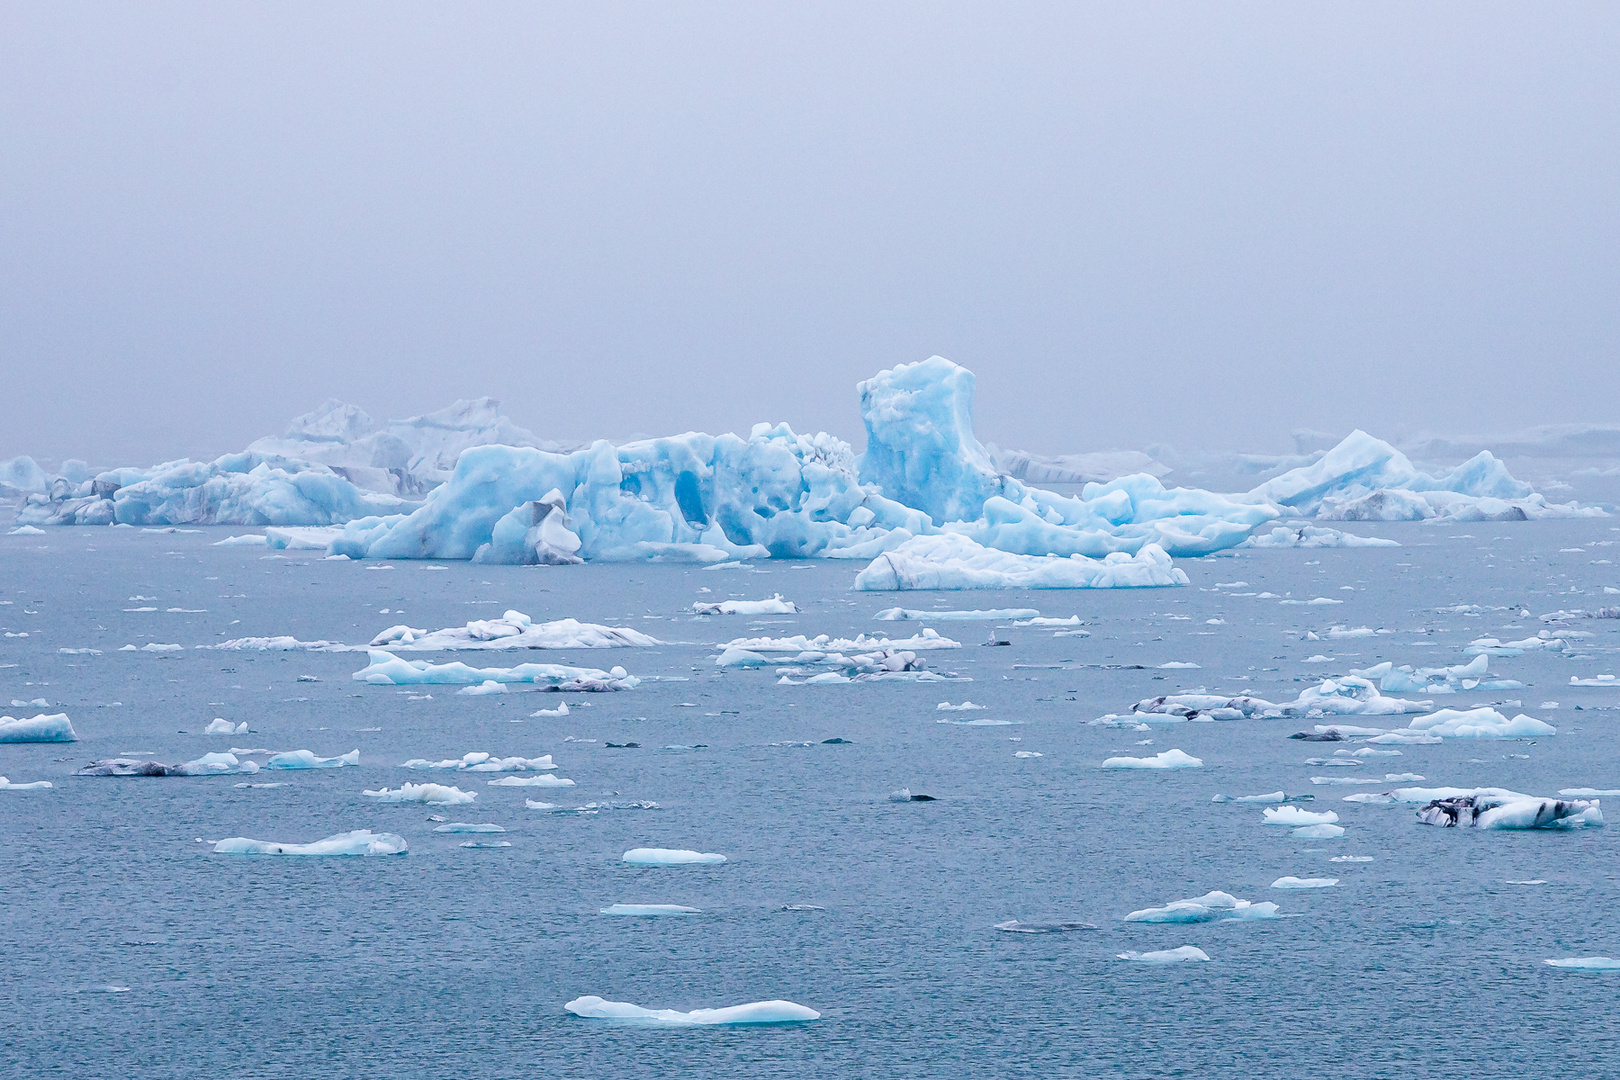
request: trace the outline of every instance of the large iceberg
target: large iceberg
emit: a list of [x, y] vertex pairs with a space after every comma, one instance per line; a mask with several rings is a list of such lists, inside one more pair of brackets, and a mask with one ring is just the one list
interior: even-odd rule
[[77, 741], [77, 736], [68, 717], [64, 714], [41, 714], [33, 717], [20, 719], [7, 716], [0, 716], [0, 743], [48, 743]]
[[714, 1009], [699, 1009], [688, 1012], [672, 1010], [653, 1010], [627, 1003], [609, 1001], [594, 995], [574, 999], [563, 1005], [566, 1011], [583, 1018], [661, 1025], [734, 1025], [792, 1023], [818, 1020], [822, 1014], [812, 1009], [786, 1000], [772, 1000]]

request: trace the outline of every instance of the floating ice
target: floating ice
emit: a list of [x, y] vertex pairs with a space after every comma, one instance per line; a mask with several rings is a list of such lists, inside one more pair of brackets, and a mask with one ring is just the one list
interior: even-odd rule
[[204, 728], [204, 734], [218, 734], [231, 735], [248, 732], [248, 724], [244, 722], [234, 725], [229, 721], [222, 718], [216, 718]]
[[637, 848], [625, 852], [622, 858], [625, 863], [638, 866], [659, 867], [720, 864], [727, 861], [724, 855], [712, 853], [702, 853], [690, 850], [651, 848]]
[[630, 904], [616, 903], [608, 907], [601, 909], [599, 913], [605, 915], [638, 916], [657, 916], [702, 913], [700, 908], [671, 904]]
[[[961, 643], [925, 628], [918, 634], [908, 638], [869, 637], [862, 633], [853, 638], [833, 638], [827, 635], [807, 636], [737, 638], [721, 645], [722, 657], [729, 653], [778, 654], [828, 654], [889, 652], [903, 650], [911, 652], [961, 648]], [[717, 658], [717, 666], [752, 666], [738, 661], [724, 662]]]
[[585, 996], [566, 1002], [565, 1010], [579, 1017], [656, 1025], [733, 1025], [793, 1023], [820, 1020], [820, 1012], [789, 1001], [772, 1000], [714, 1009], [701, 1009], [685, 1012], [670, 1010], [651, 1010], [627, 1003], [608, 1001], [596, 996]]
[[1602, 971], [1620, 970], [1620, 960], [1607, 957], [1573, 957], [1575, 958], [1547, 959], [1543, 962], [1550, 966], [1566, 969]]
[[487, 680], [479, 684], [465, 686], [455, 692], [458, 696], [481, 696], [508, 693], [508, 688], [505, 684], [492, 680]]
[[1483, 829], [1513, 830], [1573, 828], [1604, 825], [1599, 801], [1545, 799], [1508, 792], [1485, 793], [1483, 789], [1477, 793], [1437, 797], [1417, 812], [1420, 823], [1446, 827], [1471, 826]]
[[946, 718], [936, 720], [936, 723], [960, 726], [1009, 726], [1021, 722], [996, 718], [978, 718], [971, 720], [954, 720]]
[[1312, 526], [1297, 527], [1277, 527], [1264, 534], [1258, 533], [1243, 542], [1238, 548], [1307, 548], [1396, 547], [1402, 546], [1393, 539], [1361, 536], [1336, 530]]
[[295, 770], [325, 768], [334, 768], [359, 765], [359, 753], [358, 749], [342, 755], [328, 758], [319, 758], [306, 748], [274, 755], [265, 764], [264, 769], [276, 769]]
[[[526, 799], [525, 806], [530, 809], [550, 811], [559, 813], [596, 814], [604, 810], [651, 809], [659, 809], [659, 803], [648, 801], [620, 801], [604, 800], [576, 806], [567, 806]], [[491, 783], [501, 783], [497, 781]]]
[[263, 534], [243, 534], [233, 536], [214, 542], [213, 546], [265, 546], [268, 538]]
[[1099, 929], [1095, 924], [1080, 922], [1046, 923], [1029, 923], [1014, 919], [992, 925], [992, 929], [1004, 932], [1032, 934], [1059, 933]]
[[1309, 825], [1294, 829], [1292, 835], [1304, 839], [1323, 839], [1340, 837], [1344, 835], [1346, 830], [1341, 826], [1329, 823]]
[[512, 772], [555, 770], [556, 766], [549, 754], [534, 758], [512, 757], [500, 758], [486, 752], [471, 752], [458, 759], [448, 759], [435, 762], [424, 759], [410, 759], [401, 766], [412, 769], [458, 770], [480, 772]]
[[1340, 880], [1336, 878], [1302, 878], [1291, 876], [1286, 876], [1275, 880], [1271, 885], [1272, 889], [1295, 890], [1326, 888], [1336, 886]]
[[1264, 823], [1270, 825], [1301, 826], [1337, 822], [1339, 817], [1335, 811], [1317, 812], [1306, 811], [1294, 806], [1274, 807], [1268, 807], [1263, 810]]
[[606, 671], [549, 664], [524, 664], [509, 668], [473, 668], [458, 661], [440, 664], [404, 660], [386, 651], [371, 650], [367, 667], [353, 674], [354, 680], [381, 685], [481, 685], [486, 682], [535, 685], [550, 689], [574, 692], [591, 692], [630, 689], [638, 685], [640, 680], [618, 667]]
[[1427, 716], [1415, 718], [1408, 724], [1410, 731], [1442, 738], [1532, 738], [1556, 735], [1558, 729], [1542, 721], [1520, 714], [1510, 721], [1494, 709], [1487, 707], [1481, 707], [1469, 710], [1457, 710], [1443, 709]]
[[1588, 788], [1573, 788], [1559, 789], [1558, 794], [1563, 796], [1588, 798], [1603, 797], [1620, 797], [1620, 789], [1600, 789], [1586, 787]]
[[853, 588], [866, 591], [937, 589], [1009, 589], [1124, 588], [1184, 585], [1189, 581], [1184, 571], [1172, 566], [1168, 554], [1156, 544], [1145, 544], [1133, 556], [1118, 551], [1096, 560], [1077, 554], [1066, 558], [1053, 555], [1023, 555], [986, 547], [959, 532], [913, 538], [878, 556], [858, 574]]
[[1184, 946], [1173, 949], [1143, 952], [1129, 951], [1116, 954], [1117, 958], [1130, 961], [1160, 964], [1189, 961], [1210, 962], [1210, 957], [1203, 950], [1192, 946]]
[[1509, 657], [1520, 655], [1527, 651], [1567, 651], [1570, 647], [1564, 638], [1551, 635], [1548, 631], [1541, 631], [1538, 636], [1504, 643], [1495, 637], [1484, 637], [1471, 642], [1462, 650], [1467, 655], [1489, 655]]
[[939, 611], [928, 611], [895, 607], [878, 612], [873, 619], [887, 621], [1007, 621], [1039, 617], [1038, 609], [1017, 608], [1009, 609], [982, 609]]
[[650, 647], [664, 644], [657, 639], [633, 629], [581, 622], [571, 618], [535, 624], [527, 614], [509, 609], [500, 619], [469, 621], [465, 626], [429, 631], [398, 625], [379, 633], [369, 644], [369, 648], [385, 648], [393, 652], [412, 651], [493, 650], [522, 648], [551, 650], [626, 647]]
[[1524, 684], [1516, 680], [1506, 679], [1487, 680], [1489, 659], [1489, 654], [1479, 653], [1468, 664], [1417, 669], [1409, 665], [1398, 667], [1387, 661], [1365, 669], [1351, 670], [1350, 675], [1377, 681], [1384, 691], [1443, 694], [1476, 689], [1522, 689]]
[[1620, 685], [1613, 674], [1602, 674], [1591, 678], [1580, 678], [1576, 676], [1570, 676], [1570, 686], [1593, 686], [1610, 687]]
[[549, 774], [542, 773], [531, 777], [523, 777], [509, 776], [487, 782], [489, 786], [518, 787], [570, 787], [576, 784], [573, 780]]
[[1102, 764], [1102, 768], [1115, 769], [1176, 769], [1202, 767], [1204, 763], [1201, 759], [1189, 755], [1178, 749], [1171, 749], [1150, 757], [1137, 758], [1124, 756], [1108, 758]]
[[469, 833], [480, 834], [500, 834], [506, 831], [503, 827], [492, 823], [476, 823], [451, 822], [437, 825], [433, 832], [463, 834]]
[[1197, 898], [1175, 901], [1163, 907], [1138, 910], [1123, 916], [1126, 922], [1189, 924], [1193, 923], [1277, 918], [1278, 905], [1271, 902], [1252, 903], [1220, 891], [1213, 891]]
[[21, 719], [0, 715], [0, 743], [49, 743], [77, 741], [77, 736], [66, 714], [42, 714], [29, 718]]
[[409, 802], [450, 805], [470, 803], [476, 798], [476, 792], [465, 792], [456, 787], [431, 783], [419, 784], [406, 783], [397, 789], [364, 790], [363, 794], [381, 801], [398, 803]]
[[1188, 720], [1232, 720], [1250, 717], [1308, 717], [1314, 715], [1390, 715], [1422, 712], [1432, 707], [1432, 701], [1415, 701], [1384, 696], [1369, 680], [1349, 676], [1324, 681], [1303, 691], [1294, 702], [1276, 703], [1245, 695], [1232, 697], [1206, 694], [1177, 694], [1145, 699], [1133, 706], [1132, 711], [1151, 724], [1155, 715]]
[[1211, 802], [1218, 803], [1259, 804], [1282, 803], [1288, 800], [1285, 792], [1280, 791], [1259, 795], [1234, 797], [1218, 794], [1212, 797]]
[[274, 636], [270, 637], [247, 637], [227, 640], [213, 645], [198, 646], [197, 648], [226, 651], [256, 651], [261, 652], [284, 651], [319, 651], [332, 652], [353, 651], [353, 647], [327, 640], [304, 641], [291, 636]]
[[771, 598], [757, 601], [728, 600], [717, 603], [696, 602], [691, 606], [694, 613], [701, 615], [746, 615], [750, 616], [797, 613], [799, 609], [792, 602], [784, 600], [779, 592]]
[[937, 704], [936, 711], [974, 711], [986, 709], [987, 706], [980, 705], [973, 703], [969, 700], [965, 700], [960, 704], [952, 704], [948, 702], [941, 702]]
[[22, 525], [8, 531], [8, 535], [21, 535], [25, 536], [38, 535], [45, 535], [45, 530], [36, 527], [31, 525]]
[[191, 761], [171, 766], [159, 762], [128, 757], [122, 757], [99, 760], [76, 771], [75, 775], [88, 776], [131, 777], [197, 776], [235, 774], [251, 774], [259, 771], [259, 766], [251, 761], [241, 761], [233, 753], [209, 753]]
[[0, 776], [0, 790], [19, 791], [44, 790], [53, 788], [53, 784], [48, 781], [39, 781], [23, 783], [13, 783], [4, 776]]
[[389, 833], [374, 833], [369, 830], [359, 830], [331, 836], [313, 843], [303, 844], [262, 841], [239, 837], [220, 840], [212, 847], [215, 853], [257, 855], [312, 856], [370, 856], [403, 854], [407, 852], [407, 843], [401, 836]]

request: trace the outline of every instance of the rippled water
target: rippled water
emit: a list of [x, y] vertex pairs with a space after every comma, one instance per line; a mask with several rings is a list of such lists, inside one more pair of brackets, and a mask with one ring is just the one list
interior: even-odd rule
[[[0, 793], [4, 1055], [18, 1075], [439, 1077], [448, 1076], [1613, 1076], [1618, 1062], [1615, 974], [1549, 969], [1545, 958], [1618, 954], [1616, 826], [1565, 833], [1482, 833], [1417, 826], [1410, 809], [1341, 803], [1352, 788], [1311, 786], [1306, 759], [1334, 749], [1285, 739], [1303, 722], [1272, 720], [1113, 730], [1085, 723], [1149, 695], [1200, 687], [1290, 700], [1315, 677], [1375, 663], [1458, 664], [1468, 639], [1534, 635], [1542, 612], [1615, 603], [1620, 532], [1599, 522], [1377, 527], [1401, 549], [1260, 552], [1185, 562], [1192, 588], [1116, 593], [854, 594], [852, 565], [759, 563], [753, 571], [664, 566], [548, 568], [345, 564], [209, 544], [222, 535], [86, 529], [0, 539], [1, 626], [1, 700], [45, 698], [74, 719], [79, 744], [0, 747], [0, 772], [17, 782], [51, 779], [53, 791]], [[394, 622], [435, 629], [511, 609], [636, 627], [672, 643], [656, 650], [461, 655], [479, 665], [538, 660], [625, 668], [650, 680], [624, 694], [459, 696], [353, 683], [364, 654], [215, 652], [188, 648], [230, 637], [281, 634], [358, 643]], [[1492, 670], [1531, 687], [1436, 699], [1449, 706], [1513, 698], [1560, 729], [1555, 739], [1410, 746], [1359, 771], [1421, 773], [1430, 784], [1499, 785], [1545, 795], [1568, 786], [1620, 787], [1614, 731], [1620, 688], [1570, 688], [1568, 678], [1619, 671], [1620, 621], [1582, 620], [1575, 654], [1492, 659]], [[783, 687], [772, 671], [716, 670], [714, 643], [747, 633], [911, 633], [919, 624], [871, 621], [895, 602], [914, 607], [1024, 606], [1085, 619], [1090, 638], [1003, 628], [1011, 647], [979, 647], [995, 623], [937, 623], [965, 646], [928, 659], [974, 681]], [[88, 779], [69, 775], [85, 761], [131, 751], [173, 763], [234, 745], [332, 755], [359, 748], [362, 767], [254, 777], [286, 786], [237, 789], [238, 778]], [[431, 777], [480, 792], [473, 808], [379, 805], [360, 790], [427, 778], [398, 764], [474, 752], [555, 757], [573, 790], [487, 787], [487, 776]], [[680, 1010], [784, 997], [822, 1011], [822, 1022], [771, 1029], [654, 1030], [575, 1019], [561, 1005], [580, 994]], [[358, 827], [397, 832], [410, 842], [406, 857], [301, 860], [211, 855], [209, 841], [228, 836], [305, 842]], [[1122, 923], [1124, 913], [1213, 890], [1280, 904], [1282, 920], [1179, 927]], [[1281, 789], [1340, 812], [1344, 838], [1309, 842], [1261, 825], [1259, 807], [1210, 804], [1210, 796]], [[694, 601], [780, 592], [805, 609], [799, 616], [695, 620], [680, 613]], [[662, 870], [623, 866], [622, 852], [641, 845], [723, 852], [727, 864]], [[1202, 770], [1103, 772], [1101, 759], [1173, 748], [1204, 758]], [[432, 815], [504, 825], [511, 848], [464, 849], [465, 835], [434, 833]], [[524, 801], [655, 800], [661, 808], [566, 816], [524, 809]], [[611, 903], [690, 904], [703, 914], [643, 919], [597, 915]], [[1201, 947], [1209, 964], [1137, 965], [1115, 953]], [[1005, 920], [1097, 923], [1097, 931], [1016, 935], [991, 929]], [[1395, 630], [1371, 639], [1303, 641], [1334, 623]], [[1342, 878], [1337, 889], [1271, 890], [1283, 875]], [[249, 722], [251, 736], [199, 735], [214, 716]], [[180, 654], [116, 651], [149, 641], [188, 645]], [[1010, 719], [1014, 726], [948, 726], [940, 717]], [[985, 703], [979, 713], [939, 713], [938, 701]], [[1510, 608], [1468, 616], [1437, 609], [1462, 603]], [[901, 785], [939, 801], [890, 803]], [[568, 717], [529, 717], [562, 699]], [[1321, 595], [1342, 605], [1283, 605]]]

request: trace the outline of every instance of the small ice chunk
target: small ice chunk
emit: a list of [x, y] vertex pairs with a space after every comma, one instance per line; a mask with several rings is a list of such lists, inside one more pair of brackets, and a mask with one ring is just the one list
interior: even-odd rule
[[505, 684], [491, 680], [487, 680], [479, 684], [466, 686], [454, 692], [458, 695], [465, 696], [479, 696], [504, 693], [508, 692], [508, 688]]
[[1207, 962], [1211, 959], [1203, 950], [1192, 946], [1183, 946], [1174, 949], [1144, 952], [1128, 951], [1116, 954], [1119, 959], [1138, 962], [1160, 964], [1188, 961]]
[[1303, 878], [1292, 876], [1287, 876], [1276, 879], [1270, 887], [1274, 889], [1293, 890], [1315, 889], [1332, 887], [1338, 885], [1340, 878]]
[[965, 700], [960, 704], [954, 704], [947, 702], [938, 703], [936, 707], [936, 711], [969, 711], [982, 710], [988, 707], [974, 703], [969, 700]]
[[689, 865], [710, 865], [723, 863], [727, 861], [724, 855], [713, 853], [704, 853], [683, 849], [637, 848], [625, 852], [621, 859], [626, 863], [637, 866], [662, 867]]
[[369, 830], [358, 830], [331, 836], [313, 843], [303, 844], [260, 841], [242, 837], [230, 838], [218, 841], [213, 848], [214, 853], [261, 855], [314, 856], [366, 856], [404, 854], [407, 850], [406, 841], [398, 835], [389, 833], [374, 833]]
[[745, 615], [750, 616], [798, 613], [799, 609], [791, 602], [784, 599], [779, 592], [771, 598], [756, 601], [736, 600], [728, 600], [717, 603], [696, 602], [692, 604], [693, 612], [700, 615]]
[[51, 789], [54, 785], [48, 781], [39, 781], [24, 783], [12, 783], [5, 776], [0, 776], [0, 790], [21, 791], [42, 790]]
[[1270, 902], [1251, 903], [1220, 891], [1213, 891], [1197, 898], [1175, 901], [1163, 907], [1137, 910], [1124, 916], [1124, 921], [1150, 923], [1193, 923], [1277, 918], [1278, 905]]
[[1543, 962], [1550, 966], [1566, 969], [1601, 971], [1620, 970], [1620, 960], [1607, 957], [1597, 957], [1577, 957], [1557, 959], [1547, 959]]
[[407, 783], [396, 789], [363, 790], [364, 795], [385, 802], [418, 802], [432, 804], [452, 805], [472, 802], [476, 797], [476, 792], [464, 792], [456, 787], [431, 783], [419, 784]]
[[1366, 856], [1343, 855], [1330, 858], [1328, 862], [1339, 863], [1361, 863], [1374, 861], [1374, 857]]
[[671, 904], [632, 904], [616, 903], [608, 907], [601, 909], [599, 913], [605, 915], [638, 916], [656, 916], [701, 913], [701, 909], [687, 906]]
[[549, 774], [543, 773], [538, 775], [521, 777], [517, 776], [505, 776], [488, 782], [488, 786], [519, 787], [571, 787], [576, 785], [574, 780]]
[[1264, 823], [1269, 825], [1302, 826], [1336, 822], [1340, 819], [1335, 811], [1315, 812], [1308, 811], [1292, 806], [1268, 807], [1263, 810]]
[[506, 831], [503, 827], [492, 823], [479, 823], [449, 822], [435, 827], [434, 832], [439, 833], [487, 833], [498, 834]]
[[264, 768], [293, 770], [300, 769], [333, 768], [359, 765], [359, 753], [358, 749], [342, 755], [326, 758], [318, 757], [308, 748], [276, 754], [266, 762]]
[[1029, 923], [1014, 919], [992, 925], [993, 929], [1004, 932], [1034, 934], [1057, 933], [1099, 929], [1095, 924], [1080, 922], [1046, 923]]
[[248, 732], [248, 726], [246, 722], [234, 725], [229, 721], [222, 718], [216, 718], [204, 728], [204, 734], [220, 734], [231, 735]]
[[1220, 794], [1216, 795], [1210, 800], [1215, 803], [1264, 804], [1271, 803], [1283, 803], [1288, 799], [1284, 791], [1278, 791], [1259, 795], [1233, 797]]
[[577, 1016], [590, 1019], [603, 1019], [654, 1025], [737, 1025], [805, 1022], [818, 1020], [822, 1017], [819, 1012], [789, 1001], [772, 1000], [714, 1009], [699, 1009], [688, 1012], [672, 1010], [651, 1010], [628, 1003], [608, 1001], [598, 996], [585, 996], [566, 1002], [564, 1009]]
[[1101, 768], [1114, 769], [1154, 769], [1158, 770], [1202, 767], [1204, 762], [1200, 759], [1187, 754], [1179, 749], [1171, 749], [1151, 757], [1138, 758], [1125, 756], [1108, 758], [1102, 764]]
[[1324, 823], [1305, 826], [1294, 829], [1292, 835], [1304, 839], [1325, 839], [1343, 836], [1346, 830], [1341, 826], [1329, 823]]
[[0, 743], [48, 743], [77, 741], [77, 736], [66, 714], [41, 714], [30, 718], [19, 719], [8, 716], [0, 716]]

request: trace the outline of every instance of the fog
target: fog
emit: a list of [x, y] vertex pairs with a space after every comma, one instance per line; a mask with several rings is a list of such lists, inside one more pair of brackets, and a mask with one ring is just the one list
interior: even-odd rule
[[861, 441], [854, 383], [881, 368], [941, 353], [977, 372], [980, 437], [1042, 453], [1145, 447], [1283, 450], [1291, 430], [1490, 434], [1537, 424], [1619, 420], [1620, 9], [1608, 4], [347, 4], [15, 4], [0, 10], [0, 453], [132, 464], [238, 449], [330, 396], [397, 418], [487, 393], [543, 439], [734, 429], [776, 420]]

